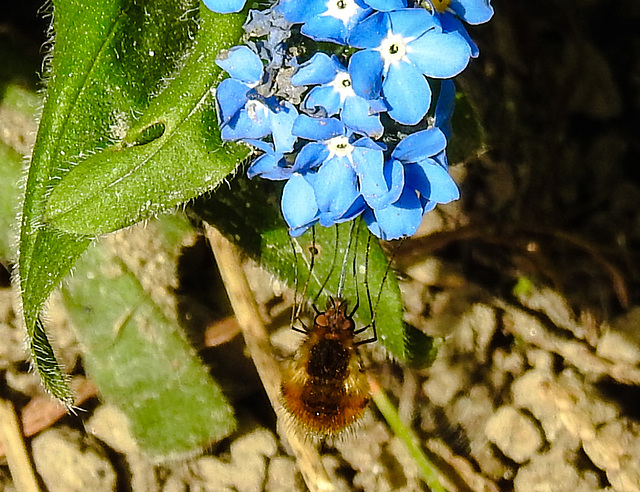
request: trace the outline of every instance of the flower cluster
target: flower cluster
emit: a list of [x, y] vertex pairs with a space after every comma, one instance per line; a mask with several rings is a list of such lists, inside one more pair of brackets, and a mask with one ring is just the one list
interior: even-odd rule
[[[316, 223], [326, 227], [362, 215], [371, 231], [382, 239], [393, 239], [414, 234], [425, 212], [459, 197], [458, 189], [448, 172], [446, 149], [455, 92], [451, 78], [460, 73], [479, 52], [462, 23], [477, 24], [488, 21], [494, 13], [488, 0], [303, 0], [273, 0], [277, 2], [265, 10], [249, 12], [244, 45], [227, 50], [218, 57], [218, 65], [230, 75], [216, 89], [222, 139], [248, 142], [262, 152], [248, 169], [248, 175], [286, 181], [281, 202], [282, 212], [293, 236], [298, 236]], [[246, 0], [203, 0], [206, 6], [218, 13], [240, 12]]]

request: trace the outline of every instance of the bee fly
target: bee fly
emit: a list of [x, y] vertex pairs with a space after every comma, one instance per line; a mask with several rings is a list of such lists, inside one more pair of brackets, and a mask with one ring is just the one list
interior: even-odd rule
[[350, 313], [347, 312], [347, 302], [340, 298], [329, 298], [326, 311], [317, 313], [311, 330], [293, 328], [307, 336], [299, 348], [293, 362], [284, 374], [281, 390], [285, 408], [307, 430], [316, 435], [325, 436], [335, 436], [351, 426], [362, 416], [369, 401], [368, 385], [359, 353], [357, 347], [362, 344], [375, 341], [375, 337], [357, 342], [354, 337], [367, 328], [356, 329], [353, 315], [357, 307]]

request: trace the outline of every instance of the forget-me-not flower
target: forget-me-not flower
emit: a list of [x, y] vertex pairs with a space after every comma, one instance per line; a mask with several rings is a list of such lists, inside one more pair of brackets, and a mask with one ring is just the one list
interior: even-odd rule
[[255, 89], [262, 80], [263, 66], [259, 57], [246, 46], [236, 46], [217, 58], [216, 63], [230, 74], [231, 78], [225, 79], [219, 84], [216, 93], [220, 111], [221, 135], [224, 140], [241, 140], [258, 139], [271, 135], [277, 152], [291, 152], [296, 138], [292, 134], [291, 129], [298, 114], [296, 109], [289, 101], [282, 104], [273, 97], [262, 96]]
[[423, 214], [432, 209], [439, 203], [447, 203], [460, 197], [458, 189], [448, 172], [442, 158], [446, 145], [446, 138], [440, 129], [434, 127], [413, 134], [402, 140], [391, 153], [391, 162], [402, 164], [405, 177], [405, 185], [402, 193], [398, 200], [385, 207], [365, 211], [364, 217], [371, 231], [379, 237], [389, 240], [413, 234], [418, 230]]
[[[268, 0], [263, 10], [250, 12], [245, 28], [246, 45], [226, 50], [216, 62], [231, 75], [218, 86], [216, 95], [222, 140], [241, 140], [261, 152], [247, 170], [248, 176], [285, 181], [280, 205], [291, 236], [298, 236], [316, 224], [328, 226], [362, 216], [373, 234], [388, 240], [412, 235], [417, 230], [424, 214], [439, 204], [458, 199], [459, 191], [449, 172], [446, 151], [456, 90], [451, 78], [460, 73], [479, 51], [464, 25], [486, 22], [494, 13], [488, 0]], [[206, 5], [216, 12], [239, 12], [247, 0], [204, 0]], [[297, 56], [304, 56], [306, 61], [300, 65]]]
[[384, 147], [367, 137], [356, 140], [350, 130], [341, 122], [333, 118], [313, 118], [300, 114], [294, 125], [293, 131], [298, 137], [311, 141], [300, 150], [294, 166], [295, 170], [303, 174], [314, 191], [319, 212], [319, 221], [321, 225], [326, 226], [347, 220], [362, 212], [364, 204], [373, 208], [383, 207], [397, 200], [404, 185], [404, 177], [401, 166], [385, 166]]
[[289, 22], [296, 23], [302, 23], [301, 32], [305, 35], [317, 41], [330, 41], [345, 45], [348, 35], [355, 25], [372, 12], [374, 11], [361, 0], [282, 0], [278, 7]]
[[463, 21], [469, 24], [481, 24], [489, 21], [493, 15], [494, 12], [489, 0], [427, 0], [435, 11], [442, 14], [451, 13]]
[[403, 9], [390, 12], [381, 12], [371, 15], [354, 28], [348, 40], [351, 45], [364, 49], [351, 56], [349, 68], [355, 92], [365, 98], [374, 99], [382, 93], [389, 108], [388, 114], [402, 125], [414, 125], [420, 122], [426, 114], [431, 104], [431, 90], [425, 76], [437, 78], [450, 78], [461, 72], [466, 66], [471, 55], [470, 47], [461, 34], [444, 32], [435, 17], [424, 9]]
[[335, 55], [331, 57], [323, 53], [317, 53], [307, 62], [300, 67], [290, 80], [293, 85], [320, 85], [311, 90], [304, 101], [303, 107], [313, 112], [318, 108], [322, 108], [325, 114], [321, 116], [333, 116], [339, 113], [341, 121], [348, 127], [357, 132], [365, 134], [373, 138], [378, 138], [382, 136], [384, 129], [380, 121], [379, 113], [386, 110], [385, 104], [380, 100], [367, 100], [355, 94], [353, 89], [350, 75]]
[[470, 47], [472, 57], [477, 57], [479, 53], [479, 49], [468, 33], [462, 22], [463, 21], [470, 24], [478, 24], [486, 22], [493, 16], [493, 9], [488, 0], [428, 0], [433, 10], [434, 14], [438, 19], [442, 27], [445, 32], [456, 32], [464, 38]]

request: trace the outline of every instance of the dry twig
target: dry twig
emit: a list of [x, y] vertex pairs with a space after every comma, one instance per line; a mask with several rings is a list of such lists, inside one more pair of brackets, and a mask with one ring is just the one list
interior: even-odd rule
[[[278, 417], [282, 417], [284, 410], [280, 402], [280, 369], [272, 353], [266, 331], [240, 261], [236, 248], [213, 227], [205, 225], [206, 234], [214, 254], [239, 325], [242, 330], [247, 346], [272, 405]], [[286, 438], [296, 456], [299, 468], [307, 485], [311, 491], [330, 491], [336, 490], [321, 462], [318, 452], [304, 436], [300, 436], [292, 426], [282, 426]]]

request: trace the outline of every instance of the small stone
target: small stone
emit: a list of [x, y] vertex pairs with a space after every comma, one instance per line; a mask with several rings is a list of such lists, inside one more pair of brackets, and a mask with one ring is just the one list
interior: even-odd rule
[[302, 482], [302, 478], [299, 473], [297, 465], [294, 459], [287, 457], [282, 457], [278, 456], [273, 458], [269, 463], [268, 476], [265, 488], [265, 492], [300, 492], [306, 490]]
[[241, 492], [249, 492], [261, 490], [263, 484], [266, 476], [266, 457], [273, 457], [277, 451], [277, 443], [274, 435], [266, 429], [258, 429], [234, 441], [231, 445], [231, 451], [235, 489]]
[[427, 371], [428, 376], [422, 387], [423, 391], [429, 400], [434, 404], [440, 406], [446, 406], [469, 382], [469, 373], [466, 367], [459, 365], [451, 366], [446, 362], [441, 359], [437, 359]]
[[91, 418], [85, 425], [85, 430], [99, 439], [113, 449], [126, 457], [131, 476], [132, 490], [153, 490], [158, 486], [153, 465], [141, 451], [134, 439], [130, 430], [129, 421], [123, 412], [116, 407], [108, 404], [103, 404], [97, 408]]
[[232, 491], [237, 481], [238, 470], [231, 464], [214, 457], [208, 456], [204, 456], [197, 460], [193, 469], [195, 475], [199, 478], [198, 483], [192, 484], [195, 486], [202, 486], [206, 490], [215, 484], [216, 490], [227, 490]]
[[275, 455], [277, 451], [277, 442], [275, 436], [271, 432], [266, 429], [258, 429], [234, 441], [231, 445], [231, 450], [232, 460], [237, 464], [245, 467], [247, 460], [252, 460], [256, 458], [271, 457]]
[[457, 399], [453, 405], [446, 409], [447, 416], [451, 422], [458, 422], [464, 429], [467, 436], [470, 441], [478, 440], [483, 441], [487, 440], [484, 430], [485, 423], [495, 414], [492, 396], [488, 388], [483, 385], [474, 385], [464, 395]]
[[99, 439], [120, 453], [124, 454], [139, 453], [139, 448], [131, 433], [128, 420], [124, 413], [114, 406], [105, 404], [97, 408], [85, 426], [85, 430]]
[[554, 361], [553, 354], [546, 350], [540, 349], [533, 347], [527, 349], [526, 354], [527, 360], [530, 366], [534, 367], [535, 369], [544, 373], [550, 374], [554, 371], [553, 367], [554, 365]]
[[16, 327], [0, 321], [0, 339], [2, 342], [0, 345], [0, 369], [4, 370], [8, 368], [11, 364], [25, 360], [27, 357], [27, 353], [25, 349], [24, 339], [24, 335], [23, 331]]
[[[631, 483], [638, 478], [637, 472], [634, 468], [640, 460], [640, 426], [634, 422], [622, 420], [616, 420], [608, 423], [598, 429], [594, 439], [584, 441], [583, 446], [584, 452], [597, 467], [606, 472], [607, 476], [612, 484], [616, 480], [621, 483]], [[640, 490], [639, 486], [630, 490]], [[628, 490], [624, 487], [619, 490]]]
[[[529, 410], [536, 419], [541, 423], [546, 440], [552, 443], [559, 439], [563, 440], [572, 449], [577, 449], [580, 444], [578, 437], [569, 433], [559, 413], [556, 399], [561, 398], [563, 392], [556, 381], [550, 374], [537, 370], [532, 370], [527, 372], [512, 384], [512, 393], [514, 406]], [[572, 443], [566, 442], [568, 439]]]
[[505, 455], [518, 463], [523, 463], [531, 458], [543, 444], [543, 437], [536, 423], [530, 418], [512, 406], [503, 406], [490, 418], [485, 427], [485, 431], [489, 440], [495, 444], [501, 451]]
[[620, 463], [620, 468], [607, 473], [607, 477], [613, 489], [617, 492], [636, 492], [640, 490], [640, 471], [637, 460], [625, 456], [623, 460]]
[[251, 492], [262, 489], [266, 474], [266, 457], [273, 457], [277, 450], [277, 443], [273, 434], [265, 429], [258, 429], [235, 440], [231, 445], [231, 462], [227, 462], [211, 456], [202, 457], [196, 461], [194, 473], [203, 483], [206, 490], [215, 485], [216, 490], [235, 490], [241, 492]]
[[429, 257], [423, 261], [418, 262], [408, 267], [406, 273], [410, 277], [425, 285], [437, 285], [442, 275], [443, 266], [441, 261], [435, 257]]
[[636, 365], [640, 364], [640, 349], [632, 340], [628, 338], [622, 333], [608, 329], [601, 337], [597, 343], [596, 352], [598, 356], [613, 362], [623, 363], [632, 365]]
[[584, 491], [588, 490], [587, 483], [583, 481], [576, 470], [570, 463], [574, 460], [572, 456], [567, 456], [565, 452], [559, 448], [552, 448], [549, 452], [542, 455], [537, 455], [532, 458], [530, 462], [519, 469], [514, 480], [514, 492], [553, 492]]
[[33, 439], [32, 444], [33, 458], [38, 472], [50, 492], [84, 492], [89, 490], [93, 492], [110, 492], [116, 489], [117, 477], [114, 469], [105, 452], [94, 439], [85, 436], [78, 431], [66, 428], [52, 428], [43, 432]]

